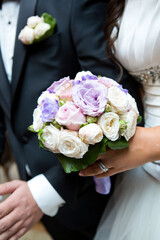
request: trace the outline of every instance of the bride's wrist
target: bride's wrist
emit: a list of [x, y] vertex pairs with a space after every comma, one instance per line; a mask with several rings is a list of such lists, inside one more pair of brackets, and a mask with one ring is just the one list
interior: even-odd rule
[[132, 154], [134, 154], [137, 162], [142, 165], [148, 162], [152, 162], [158, 160], [160, 160], [160, 127], [145, 128], [143, 127], [137, 127], [136, 132], [133, 138], [131, 139], [129, 148]]

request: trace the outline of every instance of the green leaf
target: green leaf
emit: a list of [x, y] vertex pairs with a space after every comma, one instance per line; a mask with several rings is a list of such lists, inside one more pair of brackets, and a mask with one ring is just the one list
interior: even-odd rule
[[140, 115], [137, 120], [137, 124], [140, 124], [142, 120], [142, 117]]
[[98, 119], [97, 117], [87, 116], [87, 122], [90, 123], [95, 123], [99, 120]]
[[39, 140], [39, 147], [42, 148], [46, 149], [41, 140]]
[[35, 131], [33, 127], [33, 125], [30, 125], [28, 128], [28, 130], [32, 132], [37, 133], [39, 131]]
[[108, 139], [105, 137], [104, 136], [101, 142], [99, 155], [100, 154], [102, 154], [106, 152], [107, 142], [108, 144]]
[[80, 125], [80, 129], [81, 128], [88, 125], [90, 123], [87, 122], [85, 123]]
[[55, 120], [50, 123], [55, 127], [60, 130], [61, 129], [61, 125]]
[[44, 13], [40, 16], [44, 18], [44, 22], [49, 24], [50, 25], [52, 29], [56, 26], [56, 20], [54, 17], [53, 19], [51, 15], [47, 13]]
[[123, 120], [119, 120], [119, 123], [120, 127], [118, 127], [122, 130], [126, 130], [127, 128], [127, 122]]
[[70, 158], [65, 156], [61, 154], [57, 154], [57, 157], [61, 163], [63, 167], [65, 172], [67, 173], [76, 172], [82, 169], [84, 169], [88, 166], [94, 163], [96, 160], [99, 154], [101, 143], [98, 143], [94, 145], [90, 145], [89, 150], [84, 156], [84, 157], [80, 159]]
[[123, 134], [126, 130], [128, 126], [127, 127], [127, 122], [123, 120], [119, 120], [119, 134], [122, 135], [123, 135]]
[[38, 133], [39, 139], [40, 141], [45, 142], [44, 138], [43, 137], [43, 129], [40, 129]]
[[105, 111], [105, 113], [111, 112], [112, 110], [112, 106], [110, 104], [106, 104]]
[[111, 149], [115, 150], [116, 149], [121, 149], [125, 148], [129, 146], [129, 141], [128, 143], [124, 137], [121, 138], [115, 141], [112, 141], [108, 140], [107, 142], [107, 146]]
[[61, 100], [60, 98], [59, 105], [61, 107], [67, 102], [65, 101], [62, 99]]

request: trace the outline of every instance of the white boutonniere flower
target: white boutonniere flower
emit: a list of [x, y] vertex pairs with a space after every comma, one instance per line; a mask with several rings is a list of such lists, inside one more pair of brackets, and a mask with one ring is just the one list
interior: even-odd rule
[[41, 17], [37, 16], [32, 16], [27, 19], [27, 24], [21, 31], [18, 37], [18, 38], [22, 43], [26, 45], [30, 45], [34, 43], [39, 42], [47, 38], [53, 34], [55, 26], [56, 26], [56, 19], [54, 18], [52, 18], [52, 16], [46, 13], [43, 13]]

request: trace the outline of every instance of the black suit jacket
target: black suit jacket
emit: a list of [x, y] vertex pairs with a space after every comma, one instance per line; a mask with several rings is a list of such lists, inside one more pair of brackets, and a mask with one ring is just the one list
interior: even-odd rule
[[[6, 75], [1, 56], [0, 59], [0, 104], [3, 114], [10, 141], [19, 170], [22, 179], [26, 180], [25, 164], [29, 165], [33, 177], [39, 174], [43, 173], [60, 195], [65, 199], [66, 203], [59, 211], [55, 218], [60, 222], [70, 229], [82, 229], [97, 225], [106, 201], [106, 197], [96, 193], [94, 189], [94, 184], [92, 178], [85, 178], [79, 177], [77, 173], [69, 174], [65, 174], [60, 164], [55, 155], [39, 148], [37, 137], [33, 134], [27, 131], [27, 127], [32, 124], [32, 117], [33, 111], [37, 104], [37, 100], [42, 91], [52, 84], [52, 82], [66, 76], [74, 77], [78, 71], [85, 70], [89, 70], [98, 75], [107, 76], [116, 80], [119, 76], [119, 71], [118, 67], [109, 61], [105, 53], [105, 44], [103, 30], [105, 22], [105, 18], [106, 0], [21, 0], [14, 54], [12, 83], [9, 85]], [[18, 35], [21, 29], [25, 26], [27, 18], [33, 15], [40, 15], [45, 12], [55, 17], [57, 22], [56, 29], [53, 35], [42, 42], [27, 46], [23, 45], [18, 39]], [[133, 83], [131, 89], [135, 94], [136, 85], [132, 78], [129, 81]], [[128, 75], [125, 73], [124, 78], [124, 82], [128, 82]], [[139, 98], [138, 94], [134, 95]]]

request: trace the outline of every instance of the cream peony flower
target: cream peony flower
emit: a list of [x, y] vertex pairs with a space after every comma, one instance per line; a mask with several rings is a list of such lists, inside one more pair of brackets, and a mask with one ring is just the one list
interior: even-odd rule
[[28, 18], [27, 22], [27, 26], [31, 28], [35, 28], [39, 23], [44, 22], [44, 21], [43, 17], [36, 16], [32, 16]]
[[114, 108], [117, 112], [121, 114], [126, 112], [129, 108], [129, 100], [128, 102], [127, 94], [126, 94], [119, 88], [114, 86], [114, 87], [109, 88], [108, 91], [108, 98], [110, 103]]
[[37, 103], [38, 103], [39, 106], [41, 106], [42, 102], [45, 98], [48, 98], [54, 102], [55, 100], [59, 100], [59, 98], [53, 93], [48, 92], [50, 91], [46, 91], [42, 92], [42, 93], [38, 99]]
[[79, 136], [82, 141], [87, 144], [91, 144], [93, 145], [99, 142], [103, 139], [103, 133], [101, 129], [97, 124], [94, 123], [90, 123], [92, 124], [89, 124], [81, 128], [80, 128], [79, 132]]
[[125, 113], [125, 114], [120, 116], [120, 120], [125, 120], [123, 121], [127, 122], [127, 128], [124, 132], [123, 135], [127, 141], [129, 141], [131, 137], [135, 134], [137, 122], [137, 120], [138, 116], [140, 115], [133, 110], [128, 111], [130, 112]]
[[34, 110], [33, 115], [33, 128], [35, 131], [39, 131], [43, 126], [42, 118], [41, 117], [42, 113], [40, 107], [38, 107]]
[[103, 132], [103, 133], [108, 139], [112, 141], [116, 141], [119, 137], [119, 117], [116, 113], [110, 112], [109, 113], [105, 113], [100, 116], [98, 120], [98, 124], [101, 128]]
[[34, 30], [31, 28], [27, 26], [25, 26], [21, 31], [18, 37], [18, 39], [22, 41], [23, 43], [27, 45], [32, 44], [32, 43], [34, 40]]
[[50, 25], [46, 23], [42, 23], [44, 22], [40, 23], [36, 26], [34, 30], [35, 38], [36, 39], [38, 39], [42, 36], [50, 29]]
[[59, 153], [58, 148], [59, 141], [59, 137], [60, 131], [55, 127], [51, 124], [47, 126], [43, 129], [43, 140], [44, 138], [43, 144], [45, 147], [55, 153]]
[[84, 154], [88, 151], [88, 145], [82, 142], [80, 138], [75, 136], [76, 135], [72, 134], [72, 131], [65, 131], [65, 130], [60, 132], [59, 143], [58, 148], [59, 152], [68, 157], [70, 157], [78, 159], [83, 158]]

